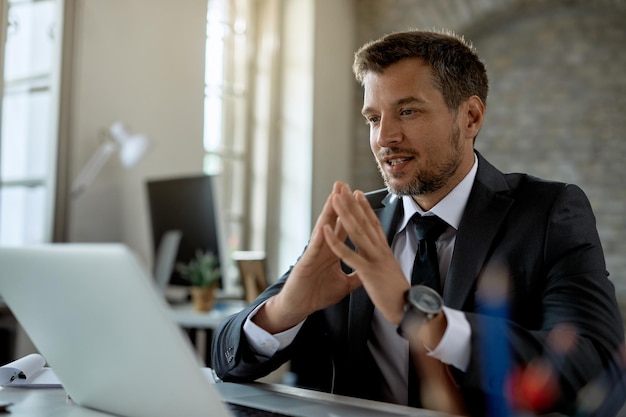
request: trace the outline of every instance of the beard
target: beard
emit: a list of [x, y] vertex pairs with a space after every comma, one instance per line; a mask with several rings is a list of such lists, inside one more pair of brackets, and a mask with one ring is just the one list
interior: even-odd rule
[[[391, 180], [396, 179], [401, 179], [407, 175], [405, 173], [393, 175], [386, 172], [381, 165], [381, 159], [377, 159], [377, 165], [388, 191], [393, 194], [400, 196], [413, 196], [429, 194], [439, 190], [446, 185], [448, 181], [456, 172], [462, 160], [462, 152], [460, 140], [460, 130], [457, 126], [449, 137], [450, 146], [450, 150], [445, 160], [436, 162], [434, 164], [415, 173], [413, 177], [408, 183], [397, 186], [393, 185]], [[412, 150], [399, 148], [388, 148], [386, 153], [391, 154], [398, 153], [416, 156]]]

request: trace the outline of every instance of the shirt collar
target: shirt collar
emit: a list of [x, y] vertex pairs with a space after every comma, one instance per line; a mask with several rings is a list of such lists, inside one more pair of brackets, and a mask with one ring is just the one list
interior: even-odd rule
[[474, 154], [474, 163], [471, 169], [459, 184], [429, 211], [424, 212], [414, 200], [411, 196], [402, 196], [404, 214], [398, 229], [399, 232], [404, 229], [414, 214], [418, 213], [421, 215], [435, 215], [442, 219], [457, 231], [469, 197], [477, 171], [478, 165], [478, 159]]

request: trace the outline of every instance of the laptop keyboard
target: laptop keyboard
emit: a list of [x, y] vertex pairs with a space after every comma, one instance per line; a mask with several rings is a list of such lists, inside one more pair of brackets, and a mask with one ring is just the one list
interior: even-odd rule
[[280, 413], [254, 408], [237, 404], [230, 403], [226, 403], [230, 409], [236, 417], [291, 417], [287, 415]]

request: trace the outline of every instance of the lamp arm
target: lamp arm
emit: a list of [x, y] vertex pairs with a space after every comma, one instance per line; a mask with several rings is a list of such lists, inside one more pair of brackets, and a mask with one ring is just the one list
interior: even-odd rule
[[112, 140], [106, 140], [98, 147], [85, 166], [84, 166], [75, 179], [72, 184], [71, 193], [72, 198], [75, 199], [90, 185], [101, 170], [104, 165], [116, 150], [117, 146]]

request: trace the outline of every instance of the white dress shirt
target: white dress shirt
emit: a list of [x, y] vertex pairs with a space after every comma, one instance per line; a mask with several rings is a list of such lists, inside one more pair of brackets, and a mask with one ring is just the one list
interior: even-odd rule
[[[415, 212], [424, 215], [437, 215], [449, 225], [436, 242], [442, 289], [445, 288], [446, 280], [451, 261], [458, 228], [476, 175], [478, 162], [475, 156], [474, 165], [468, 174], [456, 187], [428, 212], [424, 212], [410, 196], [394, 197], [403, 199], [404, 213], [392, 243], [392, 251], [399, 262], [407, 280], [410, 282], [413, 263], [418, 244], [415, 235], [407, 232], [406, 226]], [[408, 404], [408, 342], [397, 334], [397, 326], [386, 321], [377, 309], [375, 309], [372, 324], [372, 336], [368, 342], [368, 347], [381, 371], [385, 381], [385, 397], [388, 401], [399, 404]], [[445, 307], [443, 311], [447, 320], [447, 328], [439, 344], [430, 351], [429, 355], [462, 371], [466, 369], [469, 361], [471, 328], [463, 312]], [[250, 320], [262, 306], [258, 306], [249, 316], [244, 325], [244, 332], [251, 347], [259, 356], [268, 358], [291, 343], [297, 334], [303, 323], [278, 334], [271, 335]]]

